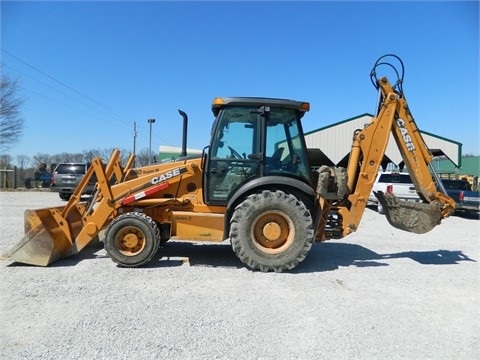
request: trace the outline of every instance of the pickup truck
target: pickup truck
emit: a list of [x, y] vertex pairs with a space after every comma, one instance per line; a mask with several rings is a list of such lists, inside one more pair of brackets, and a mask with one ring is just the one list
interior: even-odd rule
[[458, 179], [440, 179], [446, 192], [450, 197], [454, 199], [457, 204], [456, 211], [474, 212], [478, 212], [480, 209], [480, 191], [472, 191], [470, 183], [466, 180]]
[[421, 200], [408, 173], [390, 171], [385, 172], [379, 172], [373, 185], [371, 193], [368, 200], [368, 204], [377, 206], [377, 209], [380, 214], [384, 213], [383, 209], [381, 205], [374, 194], [374, 192], [381, 191], [386, 194], [391, 193], [395, 195], [398, 199], [408, 201], [415, 201], [417, 202]]

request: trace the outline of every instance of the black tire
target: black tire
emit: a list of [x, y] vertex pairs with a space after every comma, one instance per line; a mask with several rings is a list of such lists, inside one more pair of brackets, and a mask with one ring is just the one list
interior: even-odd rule
[[119, 216], [109, 225], [105, 234], [104, 247], [111, 259], [119, 265], [125, 267], [137, 267], [145, 264], [149, 262], [157, 252], [160, 241], [160, 232], [156, 222], [143, 213], [131, 212]]
[[298, 200], [295, 196], [281, 191], [266, 191], [250, 195], [240, 204], [236, 208], [231, 219], [230, 238], [233, 250], [239, 259], [247, 266], [252, 269], [258, 269], [265, 272], [270, 271], [280, 272], [288, 269], [292, 269], [305, 259], [314, 241], [313, 221], [310, 213], [302, 201]]
[[160, 236], [160, 245], [162, 245], [166, 243], [170, 238], [170, 225], [166, 224], [161, 224], [157, 223], [158, 228], [159, 226]]
[[63, 200], [69, 201], [68, 200], [70, 199], [71, 195], [72, 194], [64, 193], [59, 193], [59, 197]]

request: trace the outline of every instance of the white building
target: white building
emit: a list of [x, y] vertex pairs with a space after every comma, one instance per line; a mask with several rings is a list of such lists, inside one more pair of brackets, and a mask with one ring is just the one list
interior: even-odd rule
[[[356, 117], [352, 118], [305, 133], [307, 148], [312, 149], [312, 155], [315, 163], [319, 163], [332, 166], [341, 166], [346, 167], [348, 160], [354, 132], [359, 129], [363, 129], [366, 125], [370, 123], [374, 115], [368, 114], [363, 114]], [[420, 131], [425, 142], [434, 156], [445, 156], [453, 162], [457, 168], [461, 161], [461, 143], [426, 132]], [[388, 143], [384, 159], [381, 166], [385, 168], [388, 163], [392, 163], [402, 169], [404, 165], [403, 160], [394, 140], [391, 134], [390, 139]]]

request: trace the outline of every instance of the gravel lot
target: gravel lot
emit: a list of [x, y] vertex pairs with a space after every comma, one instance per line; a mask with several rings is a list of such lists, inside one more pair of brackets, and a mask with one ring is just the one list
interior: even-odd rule
[[[228, 243], [211, 244], [168, 242], [147, 267], [128, 269], [117, 267], [100, 247], [88, 248], [76, 256], [43, 268], [0, 261], [1, 281], [1, 308], [0, 359], [474, 359], [479, 357], [479, 219], [472, 217], [451, 216], [426, 235], [415, 235], [391, 228], [383, 216], [367, 208], [358, 232], [346, 238], [315, 245], [306, 260], [292, 272], [279, 274], [249, 271], [237, 260]], [[2, 191], [0, 195], [0, 253], [4, 253], [23, 237], [23, 213], [25, 209], [63, 205], [57, 194], [44, 191]]]

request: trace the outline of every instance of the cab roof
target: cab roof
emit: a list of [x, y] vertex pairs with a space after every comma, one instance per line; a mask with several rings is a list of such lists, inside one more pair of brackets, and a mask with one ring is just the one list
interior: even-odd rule
[[294, 109], [303, 112], [309, 111], [311, 105], [307, 102], [285, 99], [273, 98], [251, 97], [215, 97], [212, 102], [212, 110], [214, 113], [216, 115], [221, 107], [225, 106], [240, 105], [264, 106], [279, 107]]

